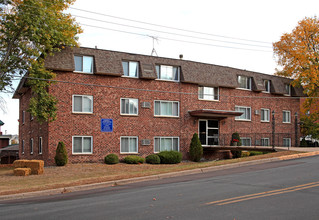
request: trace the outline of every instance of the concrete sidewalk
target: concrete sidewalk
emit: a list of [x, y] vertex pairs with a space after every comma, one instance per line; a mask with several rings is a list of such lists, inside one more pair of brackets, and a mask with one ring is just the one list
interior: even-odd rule
[[293, 151], [308, 152], [312, 152], [319, 151], [319, 147], [288, 147], [290, 148], [286, 147], [276, 147], [274, 148], [278, 151], [285, 151], [289, 150]]
[[[278, 157], [249, 161], [217, 166], [181, 171], [155, 175], [125, 179], [110, 181], [100, 183], [88, 184], [70, 187], [66, 187], [47, 190], [31, 192], [15, 194], [6, 195], [0, 196], [0, 201], [7, 200], [12, 200], [30, 198], [34, 197], [60, 194], [95, 189], [109, 187], [120, 185], [124, 185], [138, 182], [155, 180], [180, 176], [210, 172], [221, 170], [234, 168], [238, 167], [254, 165], [272, 162], [277, 161], [295, 159], [299, 158], [312, 156], [319, 155], [319, 151], [312, 150], [312, 152], [301, 153], [297, 154]], [[305, 148], [301, 148], [305, 151]], [[317, 147], [316, 150], [319, 150]], [[309, 151], [312, 149], [308, 149]]]

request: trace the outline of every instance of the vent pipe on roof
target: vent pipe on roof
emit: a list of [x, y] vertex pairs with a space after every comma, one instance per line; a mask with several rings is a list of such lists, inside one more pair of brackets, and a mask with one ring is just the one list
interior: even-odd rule
[[95, 48], [96, 49], [98, 49], [96, 45]]
[[183, 58], [183, 54], [180, 54], [179, 57], [182, 61]]

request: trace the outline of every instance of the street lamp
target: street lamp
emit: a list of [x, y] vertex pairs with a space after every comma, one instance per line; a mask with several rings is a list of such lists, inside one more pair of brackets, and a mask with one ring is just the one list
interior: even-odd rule
[[298, 147], [298, 114], [296, 111], [295, 116], [295, 147]]
[[272, 114], [272, 147], [275, 152], [275, 112], [273, 109]]

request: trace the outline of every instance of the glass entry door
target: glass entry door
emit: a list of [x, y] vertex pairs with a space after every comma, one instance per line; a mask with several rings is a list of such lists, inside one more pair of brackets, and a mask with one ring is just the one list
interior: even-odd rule
[[219, 121], [217, 120], [199, 120], [199, 138], [203, 146], [214, 146], [219, 145]]

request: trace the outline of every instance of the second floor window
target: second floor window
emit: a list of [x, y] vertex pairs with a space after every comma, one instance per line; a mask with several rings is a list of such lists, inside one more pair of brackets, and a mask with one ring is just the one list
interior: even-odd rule
[[247, 107], [237, 106], [235, 107], [235, 111], [239, 112], [243, 112], [244, 113], [240, 116], [236, 116], [235, 119], [237, 120], [241, 120], [250, 121], [251, 119], [251, 107]]
[[157, 78], [163, 80], [174, 81], [179, 82], [180, 76], [180, 68], [178, 67], [163, 65], [156, 65]]
[[264, 82], [265, 91], [263, 92], [270, 93], [270, 82], [271, 81], [267, 80], [262, 81]]
[[73, 113], [93, 113], [93, 96], [81, 95], [73, 95], [73, 105], [72, 103], [73, 109]]
[[243, 76], [238, 76], [238, 80], [239, 88], [244, 89], [251, 90], [251, 77]]
[[75, 67], [75, 71], [79, 72], [88, 73], [93, 73], [93, 57], [91, 56], [74, 56]]
[[285, 95], [290, 96], [291, 94], [291, 86], [289, 84], [285, 84]]
[[136, 78], [138, 78], [138, 74], [139, 70], [138, 66], [138, 62], [128, 61], [122, 61], [123, 70], [124, 74], [124, 76]]
[[219, 91], [218, 87], [199, 87], [198, 90], [198, 98], [201, 100], [219, 100]]
[[290, 123], [291, 121], [290, 111], [283, 111], [283, 123]]
[[268, 109], [261, 109], [261, 121], [264, 122], [269, 122], [270, 114], [270, 110]]
[[138, 99], [124, 98], [122, 98], [121, 101], [121, 114], [128, 115], [138, 115]]
[[178, 117], [179, 115], [179, 102], [177, 101], [155, 101], [155, 116], [163, 116], [174, 117]]

